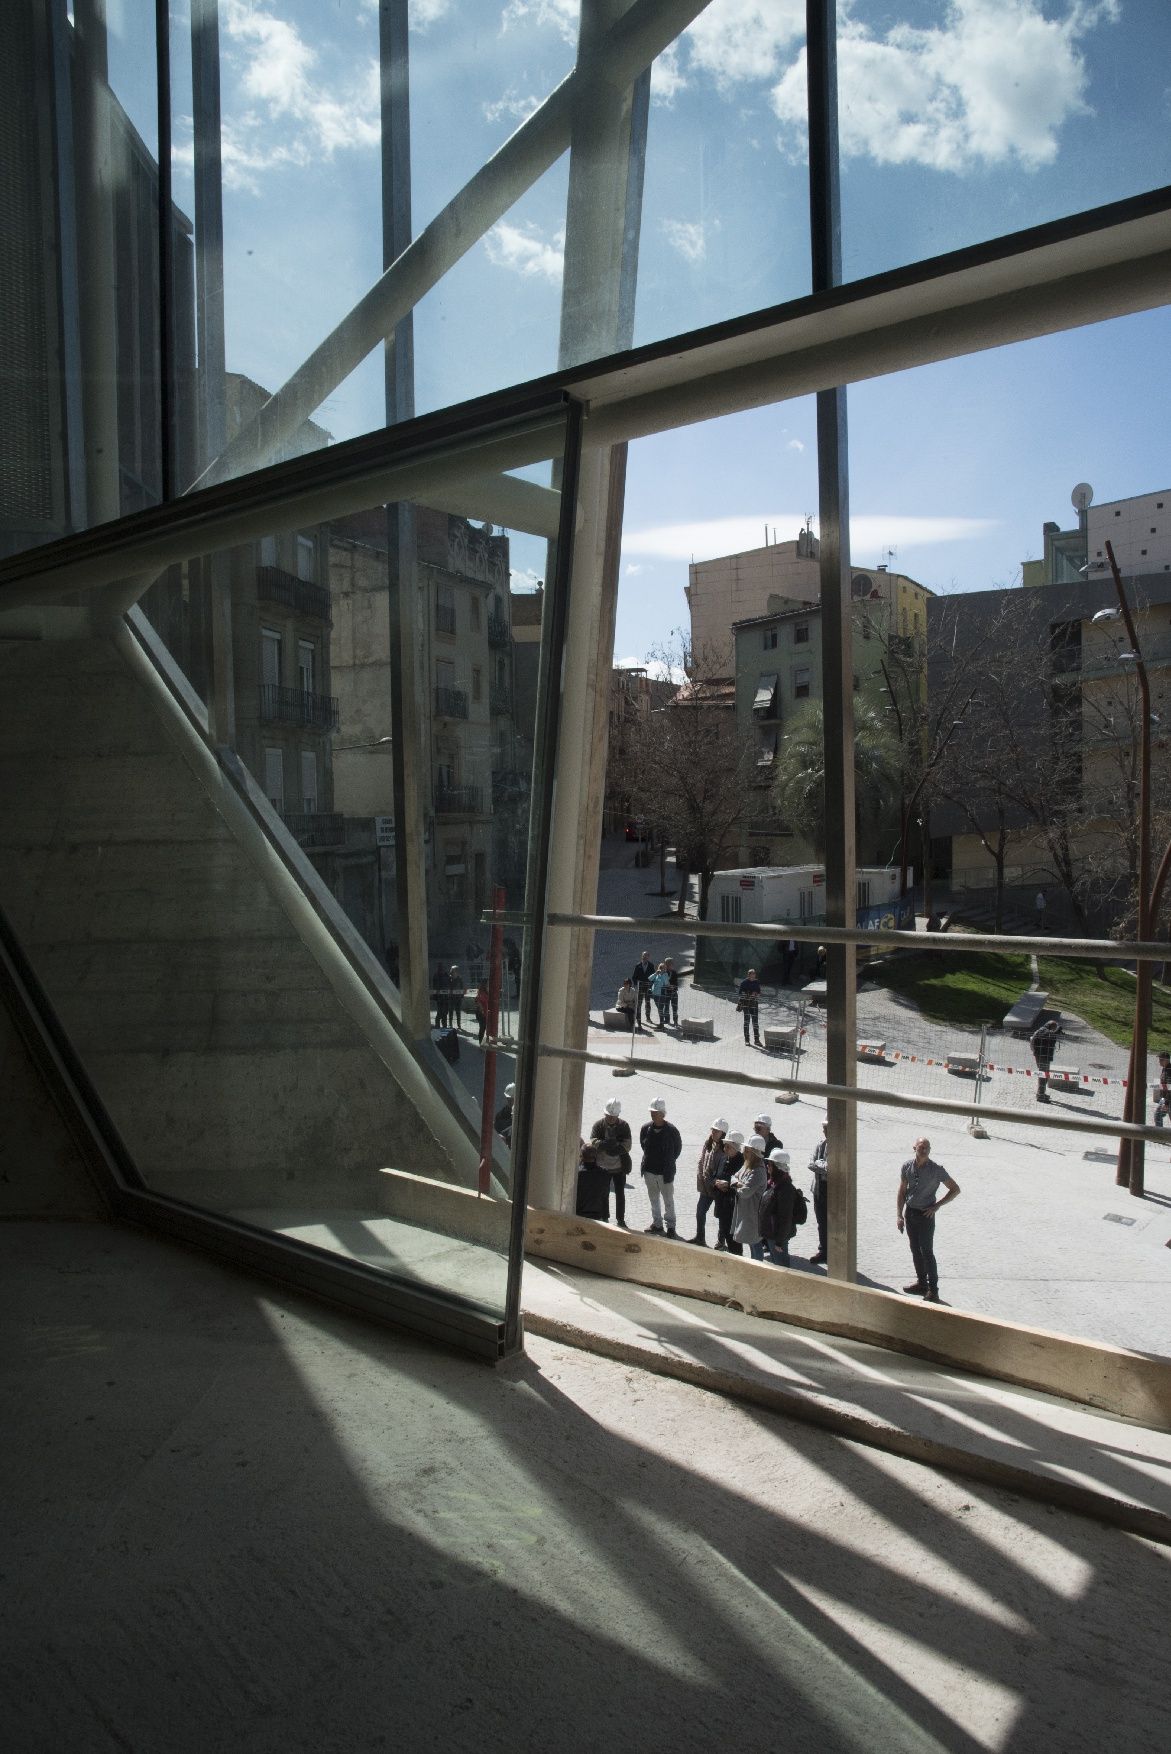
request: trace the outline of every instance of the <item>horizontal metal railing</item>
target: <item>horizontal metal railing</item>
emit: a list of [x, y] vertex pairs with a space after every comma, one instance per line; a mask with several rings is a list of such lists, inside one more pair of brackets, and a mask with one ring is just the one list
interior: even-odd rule
[[257, 596], [261, 600], [277, 602], [303, 615], [332, 622], [330, 590], [312, 581], [304, 580], [280, 568], [272, 566], [257, 566], [256, 571]]
[[[621, 916], [552, 912], [546, 918], [546, 925], [559, 928], [573, 928], [639, 934], [764, 940], [774, 941], [782, 935], [800, 942], [853, 944], [875, 949], [913, 949], [936, 953], [1005, 952], [1116, 962], [1169, 960], [1169, 947], [1167, 942], [961, 933], [928, 933], [799, 923], [786, 920], [761, 923], [725, 923], [671, 915], [649, 919]], [[480, 923], [491, 925], [497, 918], [509, 925], [530, 924], [528, 916], [510, 913], [497, 916], [486, 910]]]
[[437, 814], [480, 814], [482, 810], [481, 788], [475, 785], [437, 787], [435, 795], [435, 808]]

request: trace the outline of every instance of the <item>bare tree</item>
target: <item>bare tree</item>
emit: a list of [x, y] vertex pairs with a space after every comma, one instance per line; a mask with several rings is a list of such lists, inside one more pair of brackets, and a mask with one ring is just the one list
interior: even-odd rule
[[[680, 912], [684, 904], [689, 873], [699, 878], [699, 918], [706, 919], [710, 885], [716, 871], [733, 863], [738, 855], [741, 819], [749, 799], [754, 762], [752, 747], [737, 733], [734, 690], [731, 680], [708, 680], [706, 666], [701, 679], [683, 680], [669, 704], [651, 713], [630, 749], [630, 773], [638, 809], [661, 839], [674, 841], [680, 885]], [[692, 656], [678, 633], [668, 646], [649, 654], [648, 665], [659, 673], [684, 678]]]

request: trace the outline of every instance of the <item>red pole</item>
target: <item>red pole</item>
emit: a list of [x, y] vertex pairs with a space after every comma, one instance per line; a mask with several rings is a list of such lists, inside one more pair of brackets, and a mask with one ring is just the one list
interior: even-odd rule
[[[479, 1195], [487, 1195], [490, 1191], [496, 1082], [496, 1049], [489, 1044], [484, 1051], [484, 1063], [478, 1189]], [[497, 885], [493, 891], [492, 911], [495, 917], [491, 930], [486, 1041], [491, 1044], [497, 1041], [503, 943], [503, 924], [500, 918], [505, 906], [505, 890]]]

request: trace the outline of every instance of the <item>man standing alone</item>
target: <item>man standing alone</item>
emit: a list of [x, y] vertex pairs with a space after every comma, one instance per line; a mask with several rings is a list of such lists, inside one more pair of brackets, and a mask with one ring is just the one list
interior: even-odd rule
[[646, 1022], [651, 1023], [651, 997], [650, 983], [656, 969], [648, 951], [644, 950], [641, 958], [632, 972], [631, 980], [635, 987], [638, 998], [636, 1005], [636, 1022], [641, 1023], [644, 1011]]
[[1037, 1069], [1038, 1080], [1036, 1100], [1040, 1102], [1049, 1102], [1047, 1088], [1051, 1067], [1055, 1054], [1060, 1026], [1056, 1018], [1051, 1018], [1036, 1029], [1030, 1038], [1030, 1043]]
[[[926, 1137], [916, 1140], [913, 1157], [902, 1164], [897, 1199], [897, 1227], [900, 1233], [906, 1232], [917, 1276], [915, 1282], [903, 1288], [908, 1295], [922, 1295], [927, 1302], [939, 1302], [937, 1267], [933, 1245], [936, 1211], [960, 1195], [960, 1187], [930, 1156], [930, 1142]], [[941, 1183], [948, 1190], [942, 1198], [936, 1198]]]
[[677, 1162], [682, 1149], [681, 1137], [677, 1129], [666, 1121], [666, 1102], [657, 1097], [650, 1106], [650, 1121], [639, 1131], [642, 1154], [641, 1172], [645, 1180], [652, 1213], [652, 1224], [646, 1228], [648, 1234], [663, 1234], [665, 1214], [667, 1236], [674, 1238], [676, 1234], [676, 1218], [673, 1187]]

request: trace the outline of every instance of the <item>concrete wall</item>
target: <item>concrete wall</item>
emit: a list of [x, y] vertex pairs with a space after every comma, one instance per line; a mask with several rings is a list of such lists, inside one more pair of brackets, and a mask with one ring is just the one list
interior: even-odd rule
[[107, 1209], [48, 1087], [18, 1031], [14, 1019], [0, 995], [0, 1113], [5, 1118], [0, 1134], [0, 1218], [104, 1218]]
[[283, 888], [295, 887], [275, 854], [243, 844], [224, 800], [208, 789], [208, 753], [162, 690], [153, 692], [114, 647], [100, 640], [15, 641], [0, 648], [0, 899], [65, 1028], [140, 1170], [153, 1188], [216, 1207], [304, 1204], [375, 1207], [378, 1168], [390, 1159], [451, 1180], [463, 1175], [419, 1110], [420, 1078], [386, 1019], [363, 1027], [361, 1007], [346, 989], [361, 986], [339, 955], [333, 967], [306, 940]]

